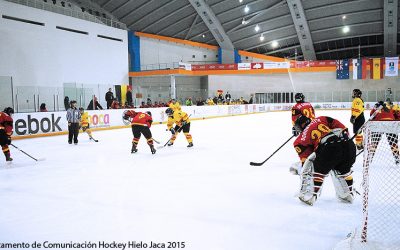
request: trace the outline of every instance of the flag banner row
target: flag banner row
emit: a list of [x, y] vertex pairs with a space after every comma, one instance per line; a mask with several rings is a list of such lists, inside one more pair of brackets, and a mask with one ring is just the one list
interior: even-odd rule
[[[381, 79], [385, 76], [389, 77], [398, 76], [398, 69], [399, 57], [388, 57], [384, 58], [378, 58], [368, 59], [366, 58], [352, 59], [352, 71], [353, 77], [351, 78], [355, 80], [362, 79], [367, 79], [367, 67], [369, 66], [370, 75], [370, 79], [376, 80]], [[336, 79], [340, 80], [345, 79], [350, 79], [349, 64], [349, 59], [345, 59], [341, 60], [336, 60]]]

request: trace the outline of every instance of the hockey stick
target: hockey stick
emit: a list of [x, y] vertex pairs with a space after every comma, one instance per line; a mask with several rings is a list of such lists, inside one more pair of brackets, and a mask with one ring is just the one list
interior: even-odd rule
[[362, 153], [365, 151], [363, 150], [360, 151], [360, 152], [356, 154], [356, 158], [357, 157]]
[[255, 162], [250, 162], [250, 165], [253, 166], [260, 166], [262, 165], [267, 161], [276, 153], [284, 146], [294, 137], [296, 136], [294, 135], [293, 135], [286, 141], [274, 152], [265, 160], [264, 161], [259, 163]]
[[152, 138], [155, 143], [160, 144], [160, 142], [153, 138]]
[[[169, 142], [171, 141], [172, 137], [162, 146], [156, 147], [159, 149], [166, 147]], [[180, 133], [181, 129], [182, 131], [183, 126], [182, 126], [180, 127], [179, 127], [178, 131], [177, 129], [175, 133]]]
[[12, 146], [29, 157], [36, 161], [43, 161], [46, 159], [44, 158], [35, 158], [24, 151], [13, 144], [9, 144]]
[[[162, 146], [156, 147], [159, 149], [166, 147], [169, 142], [171, 141], [172, 137]], [[181, 130], [182, 132], [183, 126], [182, 126], [177, 129], [175, 133], [180, 133]], [[191, 117], [191, 113], [188, 117], [189, 119]]]

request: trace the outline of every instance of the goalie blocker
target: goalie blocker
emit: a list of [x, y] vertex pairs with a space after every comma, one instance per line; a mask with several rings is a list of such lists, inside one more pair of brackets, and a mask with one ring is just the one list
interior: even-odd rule
[[339, 121], [330, 117], [322, 116], [312, 120], [304, 116], [299, 116], [295, 123], [295, 127], [300, 133], [294, 143], [295, 149], [303, 163], [303, 167], [300, 175], [301, 183], [299, 198], [301, 201], [309, 205], [313, 205], [319, 196], [325, 178], [332, 170], [332, 177], [337, 197], [341, 200], [347, 202], [352, 202], [354, 195], [352, 186], [353, 181], [351, 168], [355, 161], [356, 153], [355, 143], [349, 139], [347, 128]]

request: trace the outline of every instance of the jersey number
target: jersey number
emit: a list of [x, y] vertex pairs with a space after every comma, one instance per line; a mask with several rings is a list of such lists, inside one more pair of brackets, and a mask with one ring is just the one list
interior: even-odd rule
[[308, 118], [314, 119], [315, 118], [314, 113], [313, 113], [311, 108], [306, 108], [308, 109], [303, 109], [302, 111], [304, 115]]
[[323, 124], [319, 124], [317, 128], [318, 129], [312, 130], [311, 135], [312, 139], [314, 140], [318, 140], [318, 142], [321, 138], [322, 134], [322, 132], [329, 133], [331, 130], [327, 126]]

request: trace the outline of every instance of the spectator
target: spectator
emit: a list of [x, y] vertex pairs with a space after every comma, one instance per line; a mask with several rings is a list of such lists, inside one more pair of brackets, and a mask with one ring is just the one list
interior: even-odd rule
[[214, 103], [214, 105], [216, 105], [218, 104], [218, 97], [216, 96], [212, 99]]
[[105, 95], [105, 99], [107, 103], [107, 109], [109, 109], [110, 108], [112, 103], [114, 99], [114, 96], [111, 88], [110, 87], [108, 91]]
[[187, 105], [185, 106], [192, 106], [193, 105], [192, 100], [190, 97], [188, 98], [187, 99], [185, 104]]
[[135, 107], [133, 106], [132, 103], [125, 102], [125, 105], [122, 107], [126, 109], [133, 108]]
[[47, 107], [46, 109], [46, 104], [44, 103], [43, 102], [40, 106], [40, 112], [48, 112]]
[[152, 102], [150, 98], [147, 98], [147, 103], [146, 103], [148, 107], [151, 107], [152, 106]]
[[124, 106], [132, 106], [133, 101], [132, 92], [132, 91], [129, 87], [126, 94], [126, 102], [129, 104]]
[[97, 109], [103, 110], [102, 106], [101, 106], [97, 100], [98, 100], [96, 96], [94, 96], [92, 100], [90, 102], [87, 108], [87, 110], [99, 110]]
[[144, 101], [142, 101], [141, 104], [142, 105], [138, 108], [148, 108], [148, 106], [146, 105]]
[[65, 96], [64, 101], [65, 110], [68, 110], [70, 108], [70, 104], [69, 97], [67, 96]]
[[196, 105], [199, 106], [203, 106], [204, 105], [204, 101], [200, 98], [197, 98], [197, 100]]
[[120, 107], [119, 101], [115, 98], [114, 99], [112, 103], [110, 108], [113, 109], [119, 109]]
[[218, 98], [217, 102], [223, 104], [221, 103], [225, 100], [224, 99], [222, 92], [220, 93], [219, 93], [217, 98]]
[[248, 104], [253, 104], [253, 94], [250, 95], [250, 101], [249, 99]]
[[225, 96], [226, 103], [227, 101], [229, 103], [231, 100], [231, 96], [227, 90], [227, 92]]

